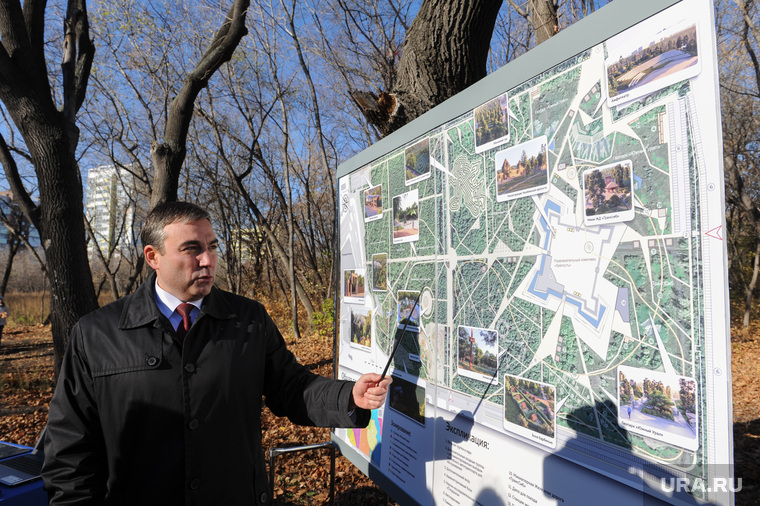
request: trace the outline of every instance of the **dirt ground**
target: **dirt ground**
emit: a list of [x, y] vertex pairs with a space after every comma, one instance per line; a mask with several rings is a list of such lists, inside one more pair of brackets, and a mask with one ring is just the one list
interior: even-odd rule
[[[47, 411], [53, 388], [53, 353], [49, 326], [14, 326], [4, 331], [0, 353], [0, 439], [32, 446], [47, 417]], [[732, 368], [734, 415], [734, 448], [735, 476], [742, 479], [742, 490], [735, 495], [737, 506], [760, 504], [760, 405], [754, 392], [755, 381], [760, 375], [760, 331], [735, 332], [732, 345]], [[329, 456], [325, 449], [311, 452], [288, 454], [278, 458], [275, 494], [279, 505], [312, 504], [328, 504]], [[382, 506], [388, 504], [388, 497], [346, 458], [339, 456], [336, 460], [336, 505]], [[329, 429], [297, 427], [285, 419], [275, 417], [265, 408], [263, 412], [264, 448], [295, 446], [326, 442], [330, 439]], [[330, 376], [332, 369], [332, 341], [325, 338], [311, 338], [298, 341], [290, 340], [288, 345], [301, 362], [320, 374]]]

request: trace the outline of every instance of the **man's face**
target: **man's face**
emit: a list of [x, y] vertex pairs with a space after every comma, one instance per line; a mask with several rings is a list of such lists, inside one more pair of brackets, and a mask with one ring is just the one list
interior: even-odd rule
[[217, 259], [218, 242], [209, 220], [200, 220], [187, 223], [175, 222], [164, 227], [165, 237], [163, 252], [159, 252], [157, 247], [150, 245], [145, 246], [144, 250], [146, 261], [156, 271], [158, 286], [185, 302], [196, 300], [208, 294], [214, 282]]

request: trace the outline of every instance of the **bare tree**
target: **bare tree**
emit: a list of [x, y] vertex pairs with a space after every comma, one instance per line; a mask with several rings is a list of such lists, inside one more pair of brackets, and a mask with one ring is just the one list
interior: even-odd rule
[[[86, 116], [88, 130], [93, 136], [93, 150], [113, 164], [122, 168], [133, 182], [132, 188], [145, 188], [150, 202], [144, 205], [139, 191], [133, 198], [134, 208], [145, 210], [164, 200], [177, 198], [181, 194], [183, 198], [207, 205], [212, 200], [196, 198], [210, 188], [198, 177], [179, 179], [180, 170], [186, 167], [189, 175], [194, 169], [186, 166], [188, 136], [193, 124], [195, 104], [202, 89], [207, 87], [209, 80], [231, 55], [247, 31], [245, 25], [248, 2], [233, 2], [209, 47], [203, 47], [216, 10], [207, 5], [184, 3], [162, 5], [144, 4], [115, 0], [96, 13], [99, 22], [96, 34], [108, 54], [94, 74], [94, 83], [99, 101], [106, 107], [93, 107]], [[125, 291], [131, 291], [134, 282], [140, 278], [144, 260], [140, 254], [135, 262], [130, 264], [132, 271]], [[187, 61], [198, 61], [193, 70], [187, 71]], [[208, 142], [196, 134], [194, 141]], [[110, 261], [108, 253], [102, 260]]]
[[[303, 91], [297, 69], [283, 65], [277, 32], [288, 27], [287, 14], [283, 20], [273, 8], [265, 10], [260, 5], [256, 15], [258, 21], [239, 58], [223, 74], [225, 92], [210, 93], [199, 110], [216, 143], [216, 152], [208, 153], [226, 168], [228, 178], [245, 201], [255, 221], [255, 229], [270, 247], [263, 248], [254, 240], [255, 250], [266, 258], [270, 254], [275, 255], [266, 261], [270, 280], [280, 286], [279, 273], [285, 272], [292, 297], [295, 293], [310, 319], [314, 311], [313, 296], [324, 297], [324, 287], [331, 282], [331, 276], [324, 271], [324, 259], [329, 258], [332, 236], [328, 234], [334, 205], [334, 182], [324, 160], [334, 170], [336, 157], [327, 154], [327, 143], [321, 156], [312, 113], [316, 89]], [[296, 304], [292, 303], [294, 325], [297, 324]], [[294, 136], [292, 128], [298, 128], [298, 133]]]
[[176, 200], [179, 177], [184, 161], [186, 153], [187, 135], [196, 97], [208, 84], [209, 80], [222, 64], [230, 60], [242, 37], [247, 34], [245, 19], [250, 0], [234, 0], [229, 10], [225, 21], [214, 37], [207, 49], [194, 69], [185, 76], [183, 85], [176, 97], [171, 101], [170, 110], [165, 126], [163, 140], [154, 142], [151, 151], [154, 169], [154, 184], [151, 199], [151, 207], [168, 200]]
[[[58, 42], [61, 50], [61, 70], [57, 80], [48, 76], [45, 31], [46, 2], [9, 0], [0, 2], [0, 99], [24, 141], [36, 174], [40, 204], [35, 203], [24, 186], [16, 164], [5, 141], [0, 142], [0, 158], [10, 186], [24, 213], [39, 231], [49, 268], [52, 299], [51, 304], [51, 317], [57, 373], [69, 332], [79, 317], [98, 307], [92, 283], [81, 281], [92, 279], [86, 253], [82, 198], [83, 192], [76, 157], [79, 133], [75, 118], [84, 101], [94, 54], [85, 0], [69, 0], [63, 23], [63, 39]], [[61, 89], [56, 93], [50, 83], [61, 82]]]
[[745, 328], [749, 326], [754, 296], [760, 276], [760, 208], [757, 199], [760, 189], [757, 167], [760, 162], [760, 153], [757, 148], [757, 140], [760, 135], [760, 124], [756, 112], [760, 104], [760, 66], [757, 55], [760, 42], [760, 32], [757, 26], [759, 15], [755, 1], [734, 0], [733, 4], [721, 2], [718, 7], [718, 43], [720, 55], [724, 160], [726, 188], [730, 280], [733, 289], [740, 289], [744, 296], [744, 307], [743, 324]]

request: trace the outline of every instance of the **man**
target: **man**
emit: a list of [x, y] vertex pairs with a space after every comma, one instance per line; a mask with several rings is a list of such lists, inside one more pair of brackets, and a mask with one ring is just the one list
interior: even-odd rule
[[261, 304], [214, 287], [218, 243], [207, 212], [191, 203], [173, 202], [159, 205], [149, 215], [142, 231], [145, 259], [155, 272], [136, 292], [83, 317], [73, 329], [49, 412], [43, 478], [52, 505], [95, 504], [157, 505], [248, 505], [272, 503], [262, 450], [260, 413], [262, 396], [273, 413], [307, 425], [366, 427], [371, 411], [383, 404], [390, 379], [381, 380], [379, 374], [365, 374], [356, 383], [319, 378], [300, 365], [286, 348], [283, 338]]

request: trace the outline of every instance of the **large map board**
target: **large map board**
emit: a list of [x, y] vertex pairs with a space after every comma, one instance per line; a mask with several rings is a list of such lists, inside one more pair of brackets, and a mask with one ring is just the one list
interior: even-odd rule
[[366, 371], [381, 371], [390, 358], [394, 380], [385, 408], [376, 411], [367, 430], [336, 430], [333, 439], [354, 462], [403, 504], [586, 504], [590, 493], [623, 504], [696, 504], [703, 501], [730, 505], [737, 486], [732, 473], [731, 410], [723, 178], [712, 2], [704, 0], [676, 1], [614, 2], [339, 167], [340, 271], [339, 376], [354, 379]]

